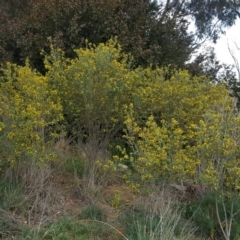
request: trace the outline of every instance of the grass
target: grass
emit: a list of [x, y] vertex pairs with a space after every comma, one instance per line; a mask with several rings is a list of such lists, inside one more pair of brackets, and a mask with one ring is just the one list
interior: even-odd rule
[[[37, 240], [76, 240], [108, 240], [155, 240], [160, 239], [165, 240], [169, 239], [174, 240], [181, 240], [194, 239], [188, 237], [192, 236], [192, 228], [188, 228], [183, 224], [181, 230], [178, 229], [182, 221], [178, 210], [174, 210], [172, 201], [168, 198], [164, 197], [165, 191], [160, 192], [153, 196], [144, 195], [143, 198], [148, 198], [137, 203], [133, 209], [128, 206], [121, 209], [119, 217], [117, 217], [112, 213], [116, 218], [112, 220], [108, 220], [109, 213], [103, 208], [98, 205], [91, 202], [84, 202], [84, 206], [80, 206], [79, 210], [57, 216], [57, 214], [50, 216], [46, 215], [45, 209], [53, 207], [48, 201], [43, 199], [39, 199], [38, 203], [44, 202], [47, 206], [35, 208], [41, 212], [31, 216], [41, 218], [27, 222], [28, 210], [31, 202], [27, 201], [25, 192], [22, 184], [10, 183], [6, 181], [2, 181], [0, 185], [1, 192], [0, 199], [0, 211], [4, 211], [5, 215], [0, 220], [0, 239]], [[98, 202], [110, 209], [115, 209], [106, 200], [102, 199], [95, 199], [96, 204]], [[64, 192], [66, 200], [65, 205], [67, 205], [69, 196]], [[21, 217], [21, 221], [14, 221], [15, 216]], [[76, 205], [80, 200], [76, 198]], [[56, 192], [57, 196], [61, 193]], [[36, 183], [31, 181], [35, 186]], [[54, 195], [54, 187], [53, 191], [52, 195]], [[69, 173], [66, 175], [69, 177]]]
[[7, 211], [13, 211], [17, 212], [22, 211], [26, 208], [26, 205], [24, 193], [22, 188], [20, 185], [13, 182], [7, 181], [1, 181], [0, 184], [0, 208]]
[[136, 240], [134, 239], [143, 240], [170, 240], [183, 240], [192, 239], [195, 229], [188, 223], [183, 224], [182, 218], [179, 209], [174, 209], [173, 202], [169, 201], [165, 202], [166, 198], [163, 198], [163, 194], [154, 196], [154, 199], [145, 198], [145, 202], [139, 205], [135, 208], [130, 211], [127, 211], [121, 218], [125, 231], [126, 238], [129, 240]]
[[79, 215], [80, 218], [83, 219], [89, 219], [101, 221], [105, 221], [106, 219], [106, 213], [99, 207], [95, 205], [90, 205], [83, 209]]
[[80, 179], [83, 175], [84, 171], [84, 161], [78, 157], [71, 157], [67, 158], [65, 169], [67, 173], [68, 172], [72, 174], [76, 174]]
[[65, 240], [72, 239], [86, 239], [90, 236], [91, 232], [91, 228], [82, 224], [81, 223], [76, 221], [73, 217], [65, 217], [53, 222], [45, 224], [39, 228], [35, 228], [35, 229], [28, 227], [23, 229], [22, 233], [18, 237], [19, 240], [25, 240], [30, 239], [28, 240], [53, 239]]
[[[168, 205], [164, 205], [160, 195], [156, 195], [156, 199], [149, 199], [148, 204], [138, 204], [135, 209], [129, 210], [122, 212], [119, 218], [112, 222], [107, 221], [107, 212], [97, 205], [86, 205], [79, 214], [63, 216], [55, 219], [48, 218], [50, 219], [43, 218], [39, 220], [38, 224], [34, 225], [29, 225], [18, 222], [14, 225], [11, 226], [11, 219], [10, 215], [6, 218], [5, 222], [1, 222], [1, 229], [5, 228], [5, 232], [0, 232], [3, 239], [36, 240], [47, 239], [52, 240], [56, 239], [63, 240], [67, 239], [92, 240], [102, 239], [137, 240], [153, 240], [158, 239], [185, 240], [189, 239], [189, 235], [182, 232], [184, 231], [177, 232], [178, 225], [181, 219], [179, 213], [176, 211], [172, 210], [172, 204], [169, 200]], [[16, 185], [12, 184], [9, 185], [5, 183], [6, 184], [1, 184], [2, 194], [1, 196], [5, 203], [2, 202], [1, 209], [5, 208], [5, 213], [11, 213], [23, 200], [23, 190]], [[7, 197], [10, 197], [11, 201], [7, 205]], [[154, 205], [150, 204], [153, 200]]]
[[79, 220], [78, 218], [71, 216], [66, 216], [61, 218], [56, 221], [45, 224], [39, 228], [34, 229], [28, 228], [23, 229], [21, 233], [17, 237], [18, 240], [43, 240], [41, 239], [48, 240], [87, 240], [112, 239], [119, 239], [116, 232], [114, 232], [114, 227], [103, 222], [95, 220]]
[[[206, 237], [210, 235], [213, 238], [219, 238], [235, 240], [240, 239], [240, 210], [239, 195], [221, 192], [217, 193], [209, 192], [202, 198], [197, 200], [186, 206], [185, 215], [193, 221], [198, 225], [198, 229], [197, 233], [202, 236]], [[224, 236], [223, 230], [225, 233], [229, 230], [229, 236]]]
[[[85, 188], [82, 188], [81, 181], [83, 181], [84, 171], [84, 162], [78, 159], [78, 156], [66, 155], [65, 162], [61, 169], [57, 166], [50, 169], [46, 165], [46, 169], [38, 166], [30, 165], [25, 169], [21, 165], [21, 173], [24, 177], [16, 178], [20, 182], [14, 182], [3, 180], [0, 183], [0, 239], [13, 240], [11, 239], [26, 240], [117, 240], [180, 240], [195, 239], [194, 229], [188, 220], [187, 223], [181, 216], [179, 209], [175, 207], [175, 200], [168, 194], [166, 189], [156, 190], [154, 194], [149, 194], [149, 188], [147, 185], [145, 194], [141, 196], [134, 193], [128, 194], [123, 192], [124, 197], [130, 197], [121, 202], [121, 208], [112, 205], [108, 197], [114, 193], [123, 184], [122, 180], [118, 183], [116, 182], [107, 189], [107, 184], [101, 187], [99, 194], [92, 194], [92, 199], [88, 196]], [[76, 173], [78, 182], [74, 184]], [[72, 193], [77, 191], [81, 193], [77, 195]], [[136, 199], [131, 197], [132, 194], [136, 195]], [[118, 217], [115, 211], [119, 211]]]
[[24, 193], [22, 187], [17, 184], [13, 182], [7, 181], [1, 181], [0, 184], [0, 239], [7, 239], [9, 235], [15, 235], [21, 232], [18, 222], [15, 218], [14, 215], [18, 214], [16, 215], [22, 214], [26, 211], [28, 207], [28, 203], [25, 199]]

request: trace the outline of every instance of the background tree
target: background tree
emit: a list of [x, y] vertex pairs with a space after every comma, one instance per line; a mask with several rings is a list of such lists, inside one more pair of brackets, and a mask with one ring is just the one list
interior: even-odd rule
[[[165, 66], [170, 64], [175, 68], [186, 68], [186, 64], [190, 59], [192, 55], [200, 45], [196, 39], [210, 38], [215, 41], [219, 35], [223, 31], [224, 27], [233, 25], [236, 19], [239, 15], [239, 4], [234, 2], [223, 0], [219, 1], [173, 0], [162, 1], [142, 0], [125, 1], [109, 0], [96, 1], [92, 0], [42, 0], [23, 1], [9, 0], [1, 0], [0, 14], [0, 62], [4, 62], [9, 61], [23, 65], [26, 58], [30, 59], [33, 66], [44, 73], [43, 59], [39, 52], [43, 49], [48, 52], [50, 51], [50, 42], [58, 47], [62, 48], [68, 57], [75, 57], [74, 48], [86, 47], [85, 41], [86, 39], [95, 44], [104, 43], [113, 36], [118, 36], [119, 41], [124, 51], [133, 54], [135, 61], [135, 66], [146, 66], [150, 64], [157, 66]], [[193, 34], [188, 32], [188, 27], [191, 18], [195, 22], [197, 31]]]
[[195, 59], [186, 65], [187, 69], [190, 71], [192, 75], [197, 76], [205, 75], [208, 76], [211, 81], [216, 83], [229, 81], [231, 79], [235, 79], [235, 77], [234, 66], [232, 65], [225, 64], [220, 62], [217, 58], [213, 47], [207, 47], [200, 53], [199, 54]]
[[196, 27], [197, 27], [198, 36], [202, 38], [204, 35], [208, 35], [215, 43], [218, 38], [220, 34], [224, 33], [224, 28], [229, 27], [234, 25], [236, 19], [240, 17], [240, 2], [233, 0], [196, 0], [192, 0], [187, 4], [187, 8], [189, 12], [194, 18]]
[[161, 18], [165, 18], [165, 16], [171, 13], [172, 18], [175, 19], [190, 17], [195, 23], [197, 30], [196, 34], [200, 39], [207, 37], [211, 39], [215, 42], [222, 33], [224, 33], [224, 28], [234, 25], [236, 19], [240, 17], [240, 2], [233, 0], [169, 0], [165, 1], [161, 1], [160, 4], [162, 8]]
[[240, 64], [236, 54], [240, 52], [240, 47], [238, 43], [235, 42], [233, 43], [234, 47], [230, 47], [229, 43], [228, 46], [228, 48], [234, 62], [235, 69], [237, 73], [236, 77], [230, 79], [227, 83], [227, 87], [229, 88], [231, 92], [231, 96], [235, 98], [235, 100], [236, 106], [239, 111], [240, 107]]

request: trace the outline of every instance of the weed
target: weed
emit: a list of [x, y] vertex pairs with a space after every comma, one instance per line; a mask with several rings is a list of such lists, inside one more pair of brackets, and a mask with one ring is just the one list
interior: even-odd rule
[[[194, 230], [189, 223], [182, 224], [181, 214], [180, 214], [178, 209], [174, 209], [173, 202], [169, 199], [163, 197], [163, 191], [160, 195], [152, 195], [151, 198], [147, 199], [142, 203], [136, 206], [132, 211], [128, 211], [121, 217], [120, 221], [124, 224], [125, 234], [128, 240], [136, 240], [134, 239], [143, 240], [170, 240], [183, 240], [192, 239]], [[179, 230], [179, 224], [181, 224], [181, 230]], [[169, 202], [164, 202], [167, 200]]]
[[21, 240], [43, 240], [41, 239], [51, 240], [55, 239], [62, 240], [79, 240], [88, 239], [87, 237], [89, 236], [91, 232], [91, 228], [82, 224], [75, 219], [70, 217], [64, 217], [55, 222], [53, 222], [46, 224], [39, 229], [40, 228], [33, 229], [29, 228], [25, 228], [22, 232], [18, 239]]
[[95, 205], [91, 205], [87, 207], [82, 210], [79, 216], [80, 216], [81, 219], [89, 219], [102, 221], [106, 220], [106, 215], [104, 211], [99, 207]]
[[212, 238], [219, 237], [222, 239], [230, 240], [239, 239], [240, 233], [240, 208], [239, 197], [235, 194], [229, 195], [226, 193], [207, 193], [202, 199], [189, 203], [186, 207], [186, 217], [192, 219], [198, 226], [198, 233], [203, 236]]
[[122, 192], [118, 190], [115, 190], [114, 193], [114, 197], [110, 202], [111, 206], [115, 208], [116, 210], [116, 216], [118, 216], [119, 215], [122, 203]]
[[23, 193], [23, 189], [17, 184], [13, 182], [5, 181], [1, 181], [0, 184], [0, 208], [7, 211], [15, 211], [13, 212], [19, 211], [17, 212], [22, 211], [26, 204], [25, 198]]
[[7, 239], [11, 236], [13, 236], [18, 235], [21, 231], [19, 227], [20, 224], [19, 223], [15, 218], [13, 214], [0, 208], [0, 239]]
[[77, 157], [72, 157], [67, 159], [65, 168], [67, 172], [76, 174], [78, 176], [76, 177], [82, 178], [84, 171], [84, 161], [81, 159]]

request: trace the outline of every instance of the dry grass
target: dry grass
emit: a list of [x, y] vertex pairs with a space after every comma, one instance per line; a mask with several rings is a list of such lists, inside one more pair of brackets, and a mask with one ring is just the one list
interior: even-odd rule
[[[21, 186], [28, 206], [24, 212], [17, 214], [13, 212], [0, 210], [0, 221], [7, 218], [9, 232], [7, 231], [0, 233], [6, 237], [11, 235], [17, 235], [22, 229], [24, 225], [30, 227], [29, 237], [34, 235], [34, 239], [38, 240], [43, 231], [45, 235], [55, 228], [59, 228], [59, 232], [64, 224], [73, 224], [60, 219], [63, 217], [71, 216], [74, 220], [74, 224], [78, 224], [78, 217], [81, 210], [92, 204], [101, 208], [106, 214], [106, 221], [92, 224], [89, 228], [90, 233], [85, 239], [95, 239], [91, 234], [91, 228], [93, 232], [103, 225], [112, 229], [116, 229], [109, 239], [120, 239], [124, 233], [124, 238], [130, 240], [136, 240], [125, 234], [127, 233], [123, 231], [123, 226], [116, 213], [120, 210], [120, 215], [130, 211], [129, 209], [142, 209], [146, 214], [144, 219], [131, 219], [134, 221], [127, 224], [131, 225], [136, 224], [138, 233], [144, 240], [150, 239], [155, 240], [154, 236], [166, 235], [166, 238], [160, 239], [195, 239], [188, 236], [192, 236], [192, 227], [186, 224], [182, 228], [189, 230], [189, 235], [181, 233], [185, 238], [172, 238], [173, 229], [180, 220], [180, 216], [173, 207], [176, 200], [174, 196], [173, 191], [167, 188], [151, 187], [152, 194], [147, 194], [140, 196], [134, 193], [122, 183], [117, 176], [118, 181], [111, 185], [109, 179], [114, 178], [116, 174], [104, 171], [101, 165], [96, 164], [97, 160], [102, 164], [106, 163], [110, 156], [104, 148], [99, 148], [95, 145], [90, 143], [78, 146], [77, 150], [67, 142], [64, 142], [70, 146], [62, 148], [58, 146], [53, 150], [58, 153], [59, 157], [57, 161], [61, 162], [62, 166], [38, 166], [33, 162], [23, 165], [16, 166], [13, 170], [6, 171], [5, 180], [17, 181]], [[74, 157], [75, 160], [84, 161], [84, 170], [82, 178], [74, 171], [70, 173], [66, 173], [66, 167], [67, 159]], [[150, 234], [139, 223], [143, 220], [144, 225], [155, 217], [153, 216], [162, 216], [162, 219], [169, 219], [171, 224], [159, 221]], [[111, 205], [112, 200], [114, 200], [116, 191], [121, 192], [121, 198], [118, 206]], [[106, 234], [101, 236], [99, 235], [98, 239], [107, 239]], [[45, 224], [51, 222], [50, 226]], [[121, 234], [119, 236], [118, 230]]]

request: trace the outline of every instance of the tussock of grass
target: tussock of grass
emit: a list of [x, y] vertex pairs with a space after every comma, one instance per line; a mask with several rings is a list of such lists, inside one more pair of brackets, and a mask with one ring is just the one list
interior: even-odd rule
[[126, 212], [121, 218], [121, 222], [124, 224], [125, 234], [128, 240], [136, 240], [134, 239], [143, 240], [170, 240], [183, 240], [192, 239], [195, 230], [189, 222], [182, 224], [182, 220], [181, 213], [179, 209], [175, 207], [175, 203], [168, 197], [163, 189], [160, 193], [154, 194], [147, 198], [145, 197], [142, 202], [141, 202], [130, 211], [126, 211]]
[[80, 218], [83, 219], [89, 219], [102, 221], [106, 220], [106, 213], [99, 207], [95, 205], [92, 205], [88, 206], [86, 208], [82, 209], [81, 213], [79, 215]]

